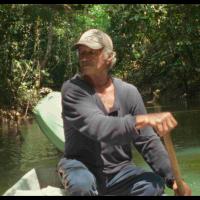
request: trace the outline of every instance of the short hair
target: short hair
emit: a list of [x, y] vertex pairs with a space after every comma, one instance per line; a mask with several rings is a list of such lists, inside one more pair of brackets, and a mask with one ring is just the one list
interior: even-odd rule
[[112, 53], [112, 59], [111, 63], [109, 67], [110, 70], [113, 68], [116, 63], [116, 59], [117, 61], [116, 56], [116, 52], [112, 50], [105, 48], [103, 48], [103, 51], [104, 55], [108, 58]]

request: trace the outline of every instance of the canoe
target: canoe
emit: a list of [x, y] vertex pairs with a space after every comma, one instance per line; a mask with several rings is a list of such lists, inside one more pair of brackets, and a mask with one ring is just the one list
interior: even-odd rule
[[34, 168], [29, 171], [22, 177], [10, 188], [2, 195], [5, 196], [69, 196], [67, 192], [64, 189], [60, 181], [55, 168], [38, 168], [36, 169]]
[[62, 152], [64, 152], [64, 141], [65, 143], [64, 132], [63, 123], [61, 114], [62, 110], [61, 103], [61, 93], [59, 92], [55, 92], [55, 91], [50, 93], [45, 97], [40, 100], [36, 106], [33, 111], [36, 121], [39, 126], [41, 130], [54, 145]]

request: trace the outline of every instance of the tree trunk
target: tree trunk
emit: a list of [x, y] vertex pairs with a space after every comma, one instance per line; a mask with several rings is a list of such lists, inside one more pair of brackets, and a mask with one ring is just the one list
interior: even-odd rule
[[[52, 22], [50, 22], [48, 29], [47, 47], [46, 50], [43, 60], [40, 61], [40, 71], [41, 73], [41, 70], [45, 68], [47, 64], [49, 56], [50, 56], [51, 51], [52, 47], [53, 35], [53, 29]], [[40, 84], [40, 86], [42, 82], [42, 78], [43, 78], [41, 74], [40, 72]]]
[[39, 16], [36, 18], [34, 30], [35, 32], [35, 41], [33, 49], [33, 62], [37, 69], [38, 73], [37, 78], [36, 76], [36, 81], [35, 85], [37, 89], [40, 88], [40, 75], [41, 73], [39, 61], [39, 53], [40, 37], [40, 26], [39, 28], [40, 22], [40, 18]]
[[45, 55], [43, 59], [40, 63], [40, 68], [41, 70], [45, 68], [46, 65], [51, 52], [52, 47], [53, 35], [53, 31], [52, 22], [50, 22], [50, 24], [48, 28], [48, 38], [46, 51]]
[[40, 31], [39, 27], [40, 23], [40, 19], [39, 16], [38, 16], [35, 21], [34, 31], [35, 35], [35, 44], [34, 42], [33, 52], [34, 60], [38, 60], [38, 53], [40, 40], [39, 39], [40, 35]]

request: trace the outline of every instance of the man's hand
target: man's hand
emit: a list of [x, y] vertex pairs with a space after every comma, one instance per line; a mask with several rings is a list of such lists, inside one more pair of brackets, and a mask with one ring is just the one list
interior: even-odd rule
[[184, 194], [180, 194], [178, 190], [176, 182], [174, 180], [173, 188], [175, 196], [191, 196], [192, 195], [192, 191], [188, 185], [183, 181], [182, 182], [184, 190]]
[[177, 122], [173, 116], [170, 112], [162, 112], [160, 113], [153, 113], [141, 115], [137, 115], [136, 118], [136, 129], [144, 128], [146, 126], [152, 126], [159, 135], [161, 137], [168, 133], [177, 126], [178, 123]]

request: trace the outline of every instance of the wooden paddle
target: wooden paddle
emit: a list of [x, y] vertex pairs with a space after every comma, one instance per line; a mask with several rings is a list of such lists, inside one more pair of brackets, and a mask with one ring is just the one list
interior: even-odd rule
[[171, 134], [169, 133], [164, 136], [163, 135], [164, 143], [168, 152], [169, 158], [171, 163], [172, 169], [175, 179], [178, 189], [180, 196], [183, 196], [184, 194], [184, 188], [182, 182], [180, 171], [178, 163], [175, 152], [171, 137]]
[[[171, 133], [169, 131], [169, 133], [163, 136], [164, 143], [171, 163], [173, 174], [175, 178], [175, 179], [178, 189], [180, 196], [183, 196], [184, 194], [184, 188], [182, 182], [180, 171], [174, 148], [171, 137]], [[161, 112], [161, 106], [159, 106], [159, 103], [157, 107], [154, 105], [155, 112]]]

